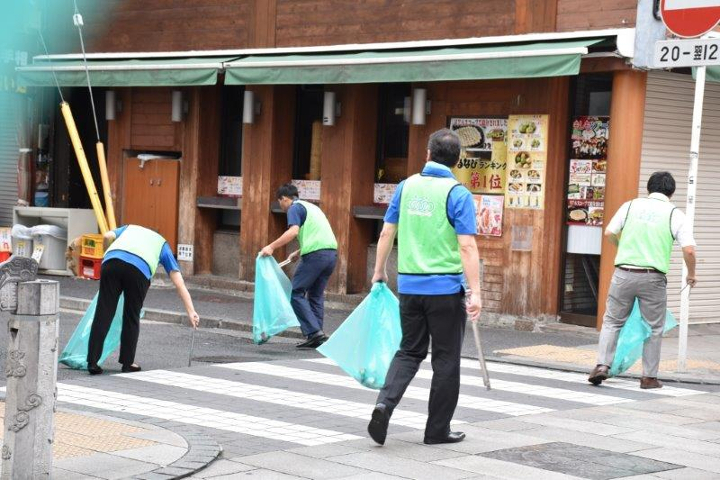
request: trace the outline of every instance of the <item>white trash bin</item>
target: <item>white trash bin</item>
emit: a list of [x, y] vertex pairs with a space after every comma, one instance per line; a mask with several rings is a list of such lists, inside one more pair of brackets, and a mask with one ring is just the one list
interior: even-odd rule
[[35, 249], [40, 245], [44, 247], [42, 256], [39, 263], [39, 269], [44, 270], [67, 270], [67, 260], [66, 256], [67, 242], [67, 229], [53, 225], [39, 225], [32, 227], [32, 235]]
[[31, 257], [33, 252], [33, 244], [32, 229], [23, 225], [17, 224], [12, 227], [11, 233], [12, 241], [12, 251], [13, 255], [24, 257]]

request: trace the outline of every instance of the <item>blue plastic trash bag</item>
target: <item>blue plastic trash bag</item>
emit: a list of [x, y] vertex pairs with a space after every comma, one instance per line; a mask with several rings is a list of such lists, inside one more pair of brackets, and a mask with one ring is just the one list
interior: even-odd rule
[[[98, 294], [96, 294], [62, 353], [58, 361], [74, 369], [87, 369], [87, 359], [89, 339], [98, 299]], [[121, 293], [118, 303], [115, 315], [113, 319], [107, 336], [104, 343], [103, 352], [98, 363], [100, 366], [106, 360], [108, 356], [117, 349], [120, 343], [124, 302], [124, 298]]]
[[[636, 299], [631, 314], [620, 332], [615, 356], [610, 371], [610, 376], [616, 376], [626, 371], [641, 358], [645, 341], [651, 336], [651, 329], [649, 325], [642, 316], [639, 306], [638, 300]], [[677, 323], [672, 313], [668, 310], [666, 314], [666, 319], [663, 333], [666, 333], [676, 327]]]
[[324, 344], [316, 350], [333, 361], [347, 373], [363, 385], [375, 389], [381, 389], [385, 383], [385, 378], [391, 362], [400, 345], [402, 334], [398, 300], [385, 283], [375, 283], [370, 293]]
[[266, 342], [273, 336], [278, 334], [291, 327], [300, 327], [299, 322], [290, 302], [292, 287], [290, 281], [273, 257], [258, 257], [256, 261], [255, 288], [253, 315], [253, 342], [259, 345]]

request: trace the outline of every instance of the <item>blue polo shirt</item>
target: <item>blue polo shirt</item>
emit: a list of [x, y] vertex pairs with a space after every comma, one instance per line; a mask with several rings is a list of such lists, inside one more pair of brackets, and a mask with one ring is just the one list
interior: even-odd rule
[[[464, 275], [408, 275], [398, 274], [398, 289], [400, 294], [417, 295], [448, 295], [460, 292], [464, 282]], [[474, 199], [469, 190], [463, 186], [459, 186], [452, 189], [448, 198], [447, 211], [448, 219], [458, 235], [477, 235], [476, 210]], [[404, 184], [404, 180], [398, 186], [385, 216], [384, 221], [391, 224], [398, 224], [400, 215], [400, 201]], [[421, 175], [442, 178], [455, 178], [449, 167], [431, 161], [426, 163]]]
[[301, 204], [296, 200], [287, 211], [287, 215], [288, 227], [296, 226], [301, 227], [303, 226], [306, 220], [307, 216], [307, 209]]
[[[143, 259], [136, 255], [126, 251], [120, 250], [111, 250], [103, 257], [103, 263], [111, 259], [119, 259], [134, 266], [140, 270], [147, 279], [151, 279], [151, 272], [149, 266]], [[159, 261], [168, 274], [173, 271], [180, 271], [179, 265], [173, 255], [170, 247], [166, 241], [162, 248]], [[112, 231], [116, 234], [116, 239], [120, 237], [127, 228], [127, 224]]]

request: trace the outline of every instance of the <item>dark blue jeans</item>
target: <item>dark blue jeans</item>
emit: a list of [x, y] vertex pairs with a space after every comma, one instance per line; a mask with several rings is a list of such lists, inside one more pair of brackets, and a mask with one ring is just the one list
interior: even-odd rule
[[323, 329], [324, 309], [324, 291], [337, 262], [337, 250], [320, 250], [302, 256], [301, 261], [295, 272], [292, 281], [292, 292], [291, 303], [301, 325], [301, 329], [304, 335], [309, 336]]

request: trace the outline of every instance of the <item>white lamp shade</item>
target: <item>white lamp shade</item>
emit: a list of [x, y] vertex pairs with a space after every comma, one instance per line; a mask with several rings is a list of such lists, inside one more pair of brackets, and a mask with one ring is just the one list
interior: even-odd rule
[[255, 97], [253, 91], [246, 90], [244, 91], [243, 110], [243, 124], [254, 124], [255, 108]]
[[324, 92], [323, 115], [323, 125], [328, 126], [335, 126], [336, 102], [336, 93], [331, 91]]
[[183, 98], [182, 91], [176, 90], [172, 92], [172, 111], [171, 118], [173, 122], [181, 122], [183, 115]]
[[412, 125], [425, 125], [426, 121], [426, 107], [427, 93], [426, 89], [421, 88], [413, 89], [412, 110]]
[[109, 121], [116, 119], [116, 104], [117, 106], [116, 97], [116, 92], [113, 90], [107, 90], [105, 93], [105, 119]]

